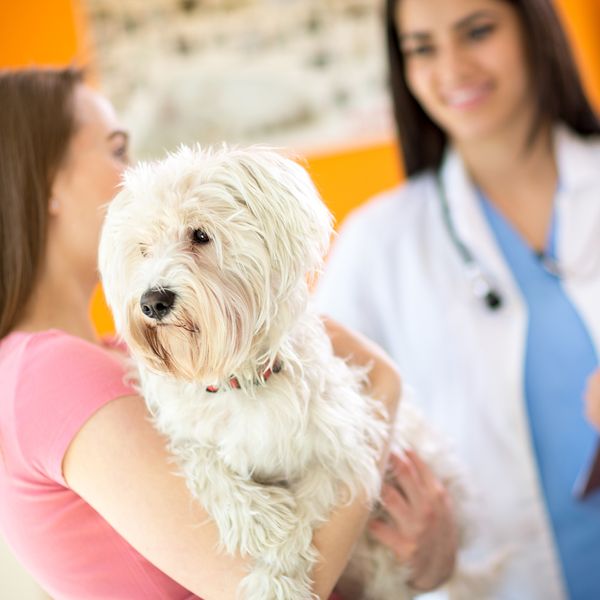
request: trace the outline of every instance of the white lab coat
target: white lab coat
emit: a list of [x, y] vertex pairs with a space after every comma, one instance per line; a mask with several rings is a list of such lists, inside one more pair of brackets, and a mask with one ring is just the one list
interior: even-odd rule
[[[433, 174], [427, 173], [361, 207], [346, 220], [318, 286], [316, 301], [322, 311], [361, 331], [383, 346], [397, 362], [405, 381], [415, 388], [417, 400], [433, 424], [450, 437], [476, 486], [484, 521], [471, 555], [479, 561], [509, 547], [512, 553], [494, 598], [505, 600], [557, 600], [566, 598], [564, 582], [538, 478], [529, 430], [523, 385], [528, 315], [526, 305], [480, 208], [479, 201], [457, 152], [448, 152], [441, 172], [452, 216], [459, 235], [494, 282], [503, 297], [502, 309], [492, 312], [473, 293], [462, 262], [444, 224]], [[591, 334], [596, 350], [600, 352], [600, 139], [581, 140], [564, 127], [557, 127], [555, 137], [560, 183], [557, 199], [557, 260], [564, 273], [563, 285]], [[582, 400], [573, 398], [573, 410], [582, 410]]]

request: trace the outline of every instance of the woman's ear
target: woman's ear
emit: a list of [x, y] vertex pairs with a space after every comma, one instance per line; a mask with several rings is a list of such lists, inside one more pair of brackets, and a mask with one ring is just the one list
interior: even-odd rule
[[48, 212], [50, 216], [56, 216], [59, 214], [60, 208], [60, 203], [56, 197], [51, 197], [49, 201], [48, 208]]
[[58, 216], [61, 211], [62, 203], [60, 199], [68, 198], [69, 191], [70, 171], [63, 166], [58, 169], [54, 176], [50, 191], [50, 197], [48, 203], [48, 212], [49, 216], [54, 217]]

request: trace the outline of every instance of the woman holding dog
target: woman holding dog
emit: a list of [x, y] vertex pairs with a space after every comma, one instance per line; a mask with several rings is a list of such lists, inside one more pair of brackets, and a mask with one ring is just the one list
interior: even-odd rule
[[[587, 377], [597, 368], [600, 345], [600, 125], [583, 92], [563, 31], [550, 0], [388, 0], [386, 17], [388, 53], [395, 114], [407, 180], [403, 186], [368, 203], [345, 222], [318, 292], [321, 309], [379, 343], [397, 362], [406, 382], [415, 387], [418, 401], [434, 425], [451, 437], [472, 479], [484, 513], [471, 558], [485, 560], [503, 556], [494, 598], [540, 600], [597, 598], [600, 585], [600, 499], [597, 494], [582, 502], [572, 491], [580, 470], [594, 451], [598, 435], [585, 419], [583, 396]], [[404, 543], [406, 532], [398, 528], [388, 530], [388, 545], [393, 549]]]
[[[0, 73], [0, 379], [3, 391], [0, 397], [0, 531], [26, 568], [55, 599], [170, 599], [202, 597], [206, 600], [232, 600], [246, 567], [243, 557], [224, 555], [217, 551], [218, 531], [201, 507], [193, 501], [182, 478], [176, 476], [162, 438], [150, 424], [144, 402], [125, 381], [121, 349], [97, 338], [88, 315], [88, 301], [96, 282], [97, 247], [104, 208], [114, 195], [127, 162], [127, 136], [108, 101], [83, 83], [80, 71], [30, 70]], [[327, 599], [367, 518], [366, 504], [359, 499], [351, 505], [339, 508], [314, 535], [322, 559], [314, 574], [315, 592]], [[392, 364], [374, 345], [333, 323], [327, 324], [335, 351], [358, 364], [373, 363], [369, 384], [372, 392], [383, 398], [393, 419], [401, 384]], [[426, 487], [438, 500], [435, 523], [426, 529], [434, 549], [421, 545], [430, 565], [415, 569], [415, 582], [424, 586], [447, 577], [453, 565], [455, 533], [443, 491], [428, 479], [416, 491]]]

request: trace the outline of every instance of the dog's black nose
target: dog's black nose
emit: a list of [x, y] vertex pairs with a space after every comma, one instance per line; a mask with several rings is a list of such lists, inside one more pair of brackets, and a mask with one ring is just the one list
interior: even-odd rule
[[148, 317], [153, 319], [160, 320], [166, 316], [170, 312], [174, 305], [176, 296], [175, 293], [167, 289], [149, 289], [141, 296], [140, 304], [142, 312]]

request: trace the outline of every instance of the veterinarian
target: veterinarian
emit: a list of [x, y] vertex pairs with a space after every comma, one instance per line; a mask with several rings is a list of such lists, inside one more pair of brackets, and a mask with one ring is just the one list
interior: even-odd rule
[[[478, 493], [483, 519], [471, 551], [472, 565], [506, 554], [492, 598], [511, 600], [593, 600], [600, 595], [600, 496], [579, 501], [572, 492], [575, 480], [595, 448], [598, 434], [586, 420], [583, 396], [587, 378], [598, 366], [600, 331], [600, 125], [583, 92], [563, 31], [550, 0], [388, 0], [386, 10], [387, 44], [394, 110], [408, 182], [361, 207], [345, 221], [317, 294], [323, 310], [377, 342], [396, 360], [405, 381], [415, 388], [418, 402], [434, 425], [452, 439]], [[406, 545], [407, 533], [400, 525], [388, 530], [387, 543], [392, 550]]]
[[[242, 558], [217, 552], [218, 531], [201, 506], [195, 503], [164, 449], [164, 441], [150, 424], [144, 402], [124, 380], [123, 352], [97, 338], [88, 315], [88, 302], [96, 281], [97, 244], [105, 205], [112, 199], [128, 161], [128, 138], [108, 101], [84, 84], [78, 70], [0, 72], [0, 531], [22, 563], [56, 600], [166, 600], [202, 597], [206, 600], [231, 600], [247, 566]], [[367, 518], [367, 507], [359, 497], [354, 504], [340, 508], [314, 536], [322, 558], [314, 574], [316, 590], [323, 599], [329, 595]], [[383, 398], [393, 419], [401, 384], [392, 363], [372, 344], [329, 322], [335, 352], [360, 364], [374, 363], [369, 385], [373, 393]]]

